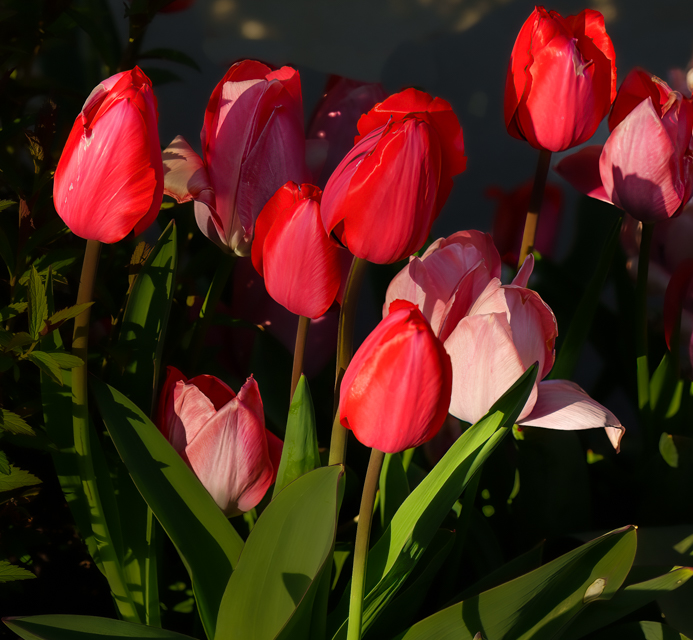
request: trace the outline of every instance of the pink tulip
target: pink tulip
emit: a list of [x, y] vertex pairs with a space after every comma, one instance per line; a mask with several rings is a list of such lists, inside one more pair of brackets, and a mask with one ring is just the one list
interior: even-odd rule
[[671, 89], [662, 80], [636, 68], [627, 77], [620, 88], [609, 119], [611, 134], [603, 147], [588, 147], [562, 160], [555, 170], [580, 191], [592, 197], [612, 203], [642, 222], [656, 222], [677, 216], [689, 200], [693, 191], [693, 149], [690, 142], [693, 129], [693, 106], [690, 101]]
[[343, 249], [326, 234], [320, 215], [320, 200], [322, 192], [316, 187], [306, 184], [299, 186], [290, 181], [278, 190], [263, 209], [256, 222], [255, 237], [252, 248], [252, 260], [256, 269], [264, 278], [268, 293], [277, 301], [293, 313], [311, 318], [317, 318], [323, 315], [334, 302], [340, 289], [341, 279], [341, 268], [340, 253]]
[[383, 314], [387, 315], [387, 303], [396, 296], [417, 304], [444, 345], [452, 360], [453, 384], [450, 414], [471, 423], [478, 421], [528, 367], [538, 362], [538, 376], [529, 398], [518, 419], [518, 424], [568, 430], [603, 427], [614, 446], [618, 448], [623, 429], [616, 417], [572, 382], [564, 381], [541, 381], [552, 369], [557, 328], [554, 314], [537, 293], [526, 287], [533, 268], [533, 256], [529, 256], [511, 285], [500, 285], [500, 257], [486, 234], [471, 231], [458, 233], [445, 240], [438, 240], [420, 259], [414, 258], [393, 280], [388, 290]]
[[340, 389], [340, 422], [346, 428], [350, 429], [361, 443], [387, 453], [399, 452], [420, 445], [434, 437], [441, 427], [448, 413], [452, 376], [450, 360], [441, 343], [435, 336], [428, 322], [416, 306], [405, 301], [395, 301], [390, 307], [389, 314], [369, 335], [353, 357], [343, 377]]
[[201, 134], [202, 157], [198, 156], [183, 137], [178, 136], [164, 152], [165, 192], [180, 202], [194, 200], [196, 218], [201, 231], [223, 249], [233, 251], [240, 255], [249, 255], [256, 219], [262, 209], [276, 191], [290, 179], [302, 183], [306, 177], [301, 86], [298, 72], [286, 66], [273, 72], [265, 65], [255, 61], [246, 60], [235, 64], [229, 69], [210, 97]]
[[323, 222], [328, 233], [334, 233], [353, 255], [380, 264], [393, 263], [409, 256], [421, 248], [452, 188], [452, 177], [462, 172], [466, 167], [462, 130], [457, 118], [448, 102], [414, 89], [407, 89], [378, 104], [359, 120], [358, 128], [360, 136], [329, 179], [325, 188], [321, 206]]
[[136, 66], [133, 70], [119, 73], [105, 80], [95, 88], [87, 99], [73, 126], [55, 172], [54, 187], [54, 203], [57, 212], [73, 233], [83, 238], [109, 243], [118, 242], [133, 230], [138, 234], [146, 230], [156, 218], [161, 205], [164, 185], [162, 161], [157, 128], [158, 113], [150, 79]]
[[170, 367], [159, 401], [158, 426], [162, 433], [191, 468], [228, 518], [250, 510], [258, 504], [276, 478], [283, 443], [265, 428], [262, 402], [257, 384], [251, 376], [237, 395], [224, 383], [214, 376], [202, 375], [188, 380], [176, 368]]
[[380, 102], [387, 98], [387, 94], [380, 84], [357, 81], [331, 74], [328, 80], [324, 95], [316, 107], [307, 131], [307, 146], [317, 186], [324, 187], [330, 176], [341, 161], [354, 145], [354, 140], [359, 134], [357, 124], [360, 117]]

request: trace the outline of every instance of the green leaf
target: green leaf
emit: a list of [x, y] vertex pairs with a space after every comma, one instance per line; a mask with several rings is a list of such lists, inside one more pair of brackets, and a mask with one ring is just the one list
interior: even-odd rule
[[596, 602], [585, 610], [561, 638], [561, 640], [577, 640], [635, 611], [645, 605], [661, 597], [685, 584], [693, 575], [693, 569], [688, 567], [675, 567], [667, 573], [648, 580], [628, 585], [616, 593], [610, 601]]
[[10, 474], [0, 474], [0, 492], [8, 491], [23, 487], [41, 484], [41, 480], [32, 474], [16, 467], [14, 465], [10, 465]]
[[243, 547], [243, 541], [185, 462], [147, 417], [131, 401], [118, 391], [93, 378], [91, 385], [97, 405], [118, 452], [139, 491], [177, 548], [191, 577], [202, 621], [208, 636], [213, 637], [219, 605], [230, 575]]
[[28, 360], [34, 363], [41, 371], [43, 373], [47, 375], [57, 384], [62, 385], [63, 383], [59, 363], [51, 356], [53, 355], [40, 351], [33, 351], [23, 356]]
[[[367, 631], [377, 616], [392, 598], [414, 568], [454, 503], [484, 462], [509, 431], [526, 403], [536, 378], [537, 367], [534, 363], [514, 384], [480, 421], [466, 430], [434, 468], [411, 493], [394, 516], [390, 526], [369, 552], [366, 579], [366, 595], [363, 612], [363, 634]], [[348, 607], [348, 597], [342, 600], [330, 619], [337, 631], [333, 638], [345, 638]]]
[[679, 454], [673, 436], [667, 433], [662, 433], [659, 442], [659, 452], [666, 463], [673, 468], [677, 468], [679, 464]]
[[23, 580], [36, 578], [36, 575], [30, 571], [22, 567], [14, 565], [9, 562], [0, 559], [0, 583], [1, 583], [19, 580]]
[[2, 340], [2, 346], [5, 351], [11, 351], [33, 343], [36, 341], [26, 332], [18, 332], [13, 335], [8, 341]]
[[86, 303], [72, 306], [61, 310], [49, 316], [46, 322], [49, 330], [53, 330], [62, 324], [67, 320], [77, 316], [94, 304], [93, 302], [88, 302]]
[[646, 621], [642, 621], [620, 625], [606, 629], [590, 636], [590, 640], [689, 640], [688, 637], [673, 628], [658, 622]]
[[[343, 472], [342, 467], [336, 465], [316, 469], [300, 477], [285, 488], [266, 508], [251, 531], [236, 569], [230, 579], [221, 604], [215, 640], [272, 640], [290, 624], [294, 615], [330, 558], [336, 530], [339, 482]], [[304, 629], [291, 627], [293, 637], [308, 637]]]
[[25, 640], [115, 640], [119, 638], [143, 639], [150, 638], [165, 640], [193, 640], [191, 637], [175, 632], [153, 627], [117, 620], [88, 616], [66, 615], [41, 615], [28, 617], [4, 618], [4, 623], [13, 631]]
[[0, 412], [0, 430], [4, 430], [16, 435], [35, 435], [34, 430], [18, 415], [8, 410], [2, 409]]
[[[80, 7], [70, 6], [65, 11], [89, 37], [94, 48], [99, 54], [111, 73], [115, 71], [120, 57], [119, 44], [115, 35], [112, 23], [107, 16], [101, 15], [109, 10], [105, 6], [105, 12], [93, 1], [88, 7]], [[108, 28], [104, 28], [103, 20], [109, 20]]]
[[301, 375], [290, 406], [283, 448], [273, 495], [273, 499], [290, 483], [299, 477], [320, 466], [315, 416], [309, 388], [304, 375]]
[[154, 48], [139, 54], [139, 59], [157, 59], [166, 60], [179, 63], [192, 68], [197, 71], [201, 71], [200, 67], [193, 58], [181, 51], [168, 48]]
[[69, 370], [83, 365], [84, 363], [80, 358], [64, 351], [53, 351], [48, 353], [53, 360], [55, 360], [60, 368]]
[[3, 199], [1, 200], [0, 201], [0, 211], [2, 211], [11, 206], [18, 203], [15, 201]]
[[6, 455], [4, 451], [0, 451], [0, 474], [9, 475], [11, 471], [10, 464]]
[[151, 416], [154, 405], [154, 393], [158, 386], [158, 374], [167, 323], [171, 307], [177, 260], [176, 224], [171, 220], [142, 266], [133, 285], [126, 304], [117, 347], [119, 351], [126, 354], [127, 364], [122, 372], [113, 372], [118, 377], [118, 385], [126, 395]]
[[389, 526], [394, 515], [410, 493], [408, 480], [402, 461], [402, 455], [399, 453], [385, 455], [379, 481], [379, 491], [378, 495], [381, 527], [384, 529]]
[[7, 306], [0, 310], [0, 322], [5, 322], [11, 318], [16, 316], [26, 311], [28, 307], [28, 303], [24, 302], [20, 302], [18, 303], [14, 303]]
[[[6, 263], [7, 268], [10, 279], [13, 275], [16, 263], [16, 257], [11, 243], [4, 230], [0, 226], [0, 257]], [[0, 201], [1, 202], [9, 202], [7, 201]]]
[[421, 621], [399, 636], [397, 640], [472, 640], [477, 633], [495, 640], [547, 640], [557, 637], [587, 605], [598, 600], [607, 600], [613, 597], [625, 579], [632, 565], [636, 549], [636, 532], [634, 527], [629, 526], [604, 535], [519, 578], [445, 609]]
[[45, 289], [42, 280], [35, 268], [32, 266], [29, 277], [28, 289], [29, 334], [36, 342], [39, 338], [40, 332], [48, 315], [47, 301]]
[[548, 377], [550, 379], [571, 379], [576, 365], [589, 332], [614, 255], [618, 245], [622, 221], [620, 214], [614, 222], [606, 240], [594, 273], [585, 291], [573, 316], [565, 338], [556, 357], [555, 363]]

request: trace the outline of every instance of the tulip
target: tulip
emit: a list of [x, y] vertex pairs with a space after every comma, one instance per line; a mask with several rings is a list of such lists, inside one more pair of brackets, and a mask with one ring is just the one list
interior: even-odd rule
[[693, 193], [693, 154], [691, 143], [693, 128], [693, 106], [690, 101], [671, 89], [660, 79], [636, 68], [627, 77], [619, 90], [609, 121], [611, 134], [603, 147], [590, 146], [562, 160], [556, 167], [557, 172], [586, 195], [614, 204], [638, 220], [648, 223], [662, 221], [679, 215]]
[[136, 66], [133, 70], [119, 73], [103, 81], [91, 92], [73, 126], [55, 172], [54, 187], [54, 204], [59, 215], [74, 234], [86, 239], [109, 243], [117, 242], [133, 230], [138, 234], [146, 230], [156, 218], [161, 205], [163, 193], [163, 168], [157, 128], [157, 106], [150, 79]]
[[274, 195], [263, 209], [256, 222], [255, 237], [252, 247], [253, 264], [260, 275], [264, 277], [268, 294], [294, 314], [317, 319], [326, 312], [335, 300], [340, 289], [341, 279], [340, 251], [344, 251], [325, 233], [320, 214], [321, 189], [308, 184], [299, 185], [289, 181]]
[[182, 136], [177, 136], [164, 152], [165, 193], [180, 202], [194, 200], [197, 223], [203, 233], [223, 249], [242, 255], [249, 255], [256, 219], [262, 209], [276, 191], [290, 179], [301, 183], [306, 176], [301, 88], [298, 72], [288, 67], [272, 71], [262, 63], [246, 60], [232, 66], [214, 90], [207, 107], [201, 136], [202, 158], [197, 154]]
[[346, 155], [327, 182], [321, 204], [323, 222], [328, 233], [333, 233], [355, 256], [377, 263], [392, 263], [407, 257], [421, 248], [452, 187], [452, 177], [462, 172], [466, 166], [462, 130], [448, 102], [413, 89], [408, 89], [386, 99], [368, 112], [358, 122], [359, 135], [352, 150]]
[[513, 137], [526, 140], [536, 149], [557, 152], [579, 145], [590, 138], [608, 112], [616, 94], [616, 71], [613, 45], [605, 30], [603, 16], [595, 10], [586, 9], [577, 15], [564, 18], [554, 11], [548, 12], [542, 7], [536, 7], [523, 26], [517, 38], [511, 55], [506, 82], [504, 109], [506, 128]]
[[538, 375], [526, 404], [518, 418], [518, 424], [568, 430], [603, 427], [614, 447], [618, 448], [623, 428], [615, 416], [572, 382], [561, 380], [542, 381], [553, 366], [557, 324], [552, 311], [534, 290], [526, 288], [535, 262], [530, 254], [510, 286], [500, 284], [500, 258], [488, 235], [473, 231], [467, 231], [436, 241], [421, 258], [415, 258], [393, 279], [388, 290], [383, 314], [388, 317], [387, 302], [397, 297], [417, 304], [450, 355], [453, 374], [450, 414], [473, 424], [483, 417], [491, 407], [534, 362], [538, 363]]
[[378, 103], [386, 99], [388, 95], [380, 84], [360, 82], [332, 74], [328, 80], [325, 93], [316, 108], [308, 128], [307, 137], [308, 154], [312, 157], [316, 185], [323, 187], [339, 163], [354, 145], [354, 139], [358, 134], [357, 123], [361, 116], [367, 112]]
[[200, 375], [189, 380], [177, 369], [170, 367], [161, 395], [158, 412], [158, 428], [190, 467], [228, 518], [250, 510], [258, 504], [276, 478], [283, 443], [265, 428], [262, 402], [257, 384], [252, 377], [247, 380], [237, 395], [224, 383], [214, 376]]
[[[493, 223], [493, 238], [504, 263], [515, 268], [518, 263], [526, 216], [528, 210], [532, 188], [532, 181], [508, 192], [498, 187], [492, 187], [486, 190], [486, 195], [498, 201]], [[560, 225], [563, 202], [563, 191], [553, 184], [546, 184], [540, 213], [541, 223], [538, 228], [534, 246], [542, 256], [553, 257]]]
[[435, 436], [446, 418], [450, 401], [452, 374], [450, 359], [441, 343], [435, 336], [428, 322], [416, 306], [404, 301], [395, 301], [390, 307], [388, 315], [365, 340], [352, 359], [344, 375], [340, 390], [340, 422], [344, 427], [353, 431], [356, 438], [365, 445], [387, 453], [393, 453], [421, 445]]

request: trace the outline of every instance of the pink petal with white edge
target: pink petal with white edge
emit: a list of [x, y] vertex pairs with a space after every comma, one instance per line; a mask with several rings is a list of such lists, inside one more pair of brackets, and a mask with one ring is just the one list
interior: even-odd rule
[[577, 152], [565, 157], [555, 165], [554, 170], [577, 190], [590, 197], [613, 204], [602, 183], [599, 164], [600, 157], [603, 149], [603, 145], [591, 145], [583, 148]]
[[179, 203], [200, 199], [200, 194], [206, 190], [213, 191], [203, 160], [182, 136], [177, 136], [163, 152], [164, 180], [164, 193], [172, 197]]
[[620, 442], [625, 430], [615, 415], [605, 407], [594, 400], [580, 387], [575, 383], [565, 380], [551, 380], [539, 382], [537, 400], [530, 415], [517, 422], [523, 426], [531, 426], [561, 430], [579, 430], [595, 428], [604, 428], [609, 439], [614, 448], [619, 452]]
[[[471, 423], [477, 422], [526, 370], [512, 341], [510, 327], [504, 313], [492, 313], [464, 318], [446, 340], [444, 346], [451, 358], [453, 374], [452, 397], [449, 412], [456, 417]], [[521, 418], [529, 414], [533, 407], [536, 399], [536, 383], [521, 414]]]

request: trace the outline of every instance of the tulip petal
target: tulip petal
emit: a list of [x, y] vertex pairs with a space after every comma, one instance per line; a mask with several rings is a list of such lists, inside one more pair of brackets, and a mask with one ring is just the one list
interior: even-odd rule
[[202, 158], [192, 149], [187, 141], [181, 136], [177, 136], [163, 152], [164, 178], [164, 193], [174, 198], [177, 202], [181, 203], [200, 198], [200, 194], [206, 190], [212, 191], [212, 187]]
[[526, 287], [533, 271], [534, 265], [534, 256], [530, 254], [526, 256], [526, 257], [520, 269], [515, 276], [511, 284], [520, 287]]
[[563, 430], [579, 430], [595, 428], [604, 428], [613, 447], [618, 451], [620, 447], [620, 442], [625, 430], [615, 415], [605, 407], [594, 400], [580, 387], [575, 383], [565, 380], [551, 380], [539, 382], [537, 400], [530, 415], [518, 422], [523, 426], [531, 426]]
[[[510, 326], [504, 313], [491, 313], [484, 315], [469, 316], [461, 320], [444, 343], [446, 349], [451, 358], [453, 371], [453, 387], [449, 413], [470, 423], [474, 423], [480, 419], [500, 397], [504, 394], [526, 369], [523, 364], [512, 339]], [[536, 384], [521, 414], [520, 418], [529, 414], [536, 399]]]
[[599, 161], [604, 145], [591, 145], [582, 148], [577, 152], [563, 158], [554, 168], [556, 172], [580, 192], [588, 196], [608, 203], [613, 204], [602, 183], [599, 165]]

